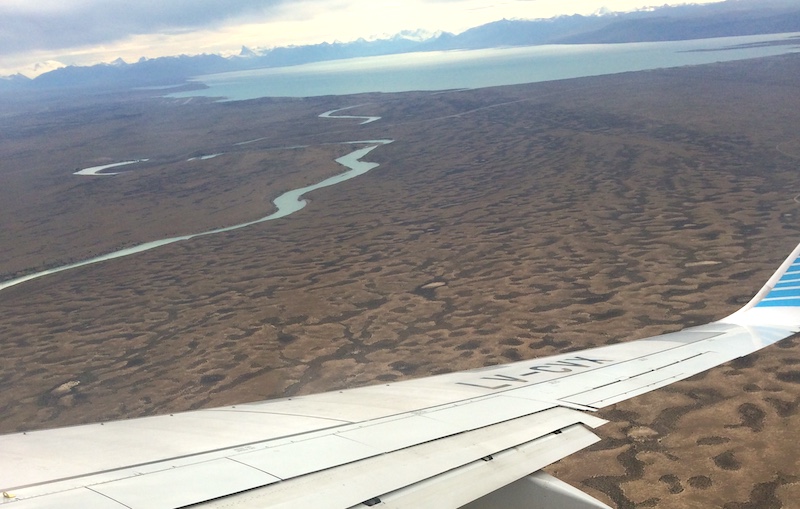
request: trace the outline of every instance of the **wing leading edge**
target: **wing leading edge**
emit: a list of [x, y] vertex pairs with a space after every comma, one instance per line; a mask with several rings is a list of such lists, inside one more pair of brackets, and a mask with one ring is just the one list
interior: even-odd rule
[[717, 322], [661, 336], [499, 366], [363, 388], [171, 415], [0, 436], [4, 460], [0, 466], [0, 487], [9, 495], [1, 500], [18, 508], [174, 509], [197, 504], [207, 507], [295, 507], [307, 505], [336, 508], [365, 507], [491, 507], [501, 500], [510, 509], [535, 500], [543, 507], [606, 507], [538, 470], [598, 440], [591, 429], [605, 423], [590, 412], [675, 382], [774, 343], [800, 331], [800, 245], [744, 308]]

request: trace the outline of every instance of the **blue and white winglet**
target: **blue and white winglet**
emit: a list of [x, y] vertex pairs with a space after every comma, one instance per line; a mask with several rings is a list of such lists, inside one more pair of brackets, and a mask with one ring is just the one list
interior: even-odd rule
[[774, 343], [800, 331], [800, 245], [750, 303], [727, 318], [709, 324], [651, 338], [504, 365], [384, 385], [170, 415], [0, 436], [0, 489], [6, 493], [0, 504], [19, 509], [173, 509], [187, 506], [209, 508], [356, 508], [373, 507], [410, 508], [600, 508], [608, 506], [542, 472], [542, 468], [599, 440], [591, 430], [604, 423], [593, 411], [680, 380]]
[[724, 320], [730, 323], [761, 325], [783, 326], [795, 329], [800, 323], [800, 246], [798, 246], [750, 302], [741, 309]]

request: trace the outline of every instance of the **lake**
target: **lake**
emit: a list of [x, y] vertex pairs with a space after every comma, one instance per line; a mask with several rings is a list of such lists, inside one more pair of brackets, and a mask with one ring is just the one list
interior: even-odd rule
[[[368, 92], [398, 92], [418, 90], [431, 91], [519, 84], [727, 61], [764, 57], [800, 51], [800, 33], [792, 33], [677, 41], [612, 44], [550, 45], [455, 51], [423, 52], [327, 61], [300, 65], [215, 74], [196, 77], [191, 80], [206, 85], [207, 89], [169, 94], [169, 97], [223, 97], [229, 100], [241, 100], [262, 97], [304, 97], [328, 95], [343, 95]], [[764, 44], [779, 40], [782, 44]], [[797, 44], [786, 44], [793, 39]]]

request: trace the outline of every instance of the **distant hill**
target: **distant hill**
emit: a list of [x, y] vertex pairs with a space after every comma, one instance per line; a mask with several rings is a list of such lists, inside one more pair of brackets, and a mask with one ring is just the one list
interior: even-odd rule
[[800, 31], [800, 5], [791, 10], [753, 10], [729, 12], [716, 12], [701, 16], [672, 16], [663, 14], [650, 17], [624, 17], [594, 31], [558, 38], [555, 42], [567, 44], [643, 42], [652, 41], [667, 41], [792, 32]]
[[442, 49], [473, 49], [490, 47], [551, 44], [572, 44], [615, 43], [681, 40], [777, 33], [800, 32], [800, 3], [793, 0], [730, 0], [714, 4], [700, 5], [666, 6], [648, 11], [594, 16], [565, 16], [543, 20], [503, 20], [473, 28], [446, 41], [434, 41], [430, 46]]
[[715, 4], [665, 7], [644, 11], [586, 16], [577, 15], [535, 20], [501, 20], [470, 29], [458, 35], [442, 33], [424, 40], [399, 35], [390, 39], [371, 41], [360, 40], [348, 43], [333, 43], [275, 48], [261, 52], [243, 47], [239, 55], [226, 58], [216, 55], [181, 56], [146, 59], [130, 64], [118, 60], [113, 63], [82, 67], [70, 66], [44, 73], [33, 80], [17, 75], [0, 80], [0, 91], [31, 89], [118, 89], [146, 86], [158, 86], [182, 84], [190, 77], [221, 72], [294, 65], [319, 61], [423, 51], [490, 48], [494, 47], [557, 44], [614, 43], [679, 40], [773, 33], [800, 32], [800, 6], [796, 0], [729, 0]]
[[30, 85], [31, 79], [21, 74], [18, 73], [10, 76], [0, 77], [0, 90], [5, 89], [23, 88]]
[[450, 49], [478, 49], [502, 46], [524, 46], [550, 44], [589, 32], [601, 31], [616, 19], [614, 15], [596, 16], [586, 16], [575, 15], [537, 20], [502, 20], [490, 23], [470, 29], [460, 34], [441, 39], [427, 41], [426, 48], [443, 50]]

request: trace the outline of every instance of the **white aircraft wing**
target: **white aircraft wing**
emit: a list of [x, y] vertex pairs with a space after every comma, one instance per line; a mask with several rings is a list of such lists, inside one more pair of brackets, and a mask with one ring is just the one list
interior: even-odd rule
[[568, 507], [607, 507], [595, 499], [545, 474], [540, 469], [599, 440], [591, 430], [605, 422], [592, 411], [680, 380], [774, 343], [800, 331], [800, 245], [751, 301], [735, 314], [716, 322], [661, 336], [499, 366], [349, 390], [161, 416], [0, 436], [0, 487], [5, 493], [0, 502], [16, 509], [171, 509], [189, 506], [221, 508], [348, 508], [376, 506], [397, 508]]

